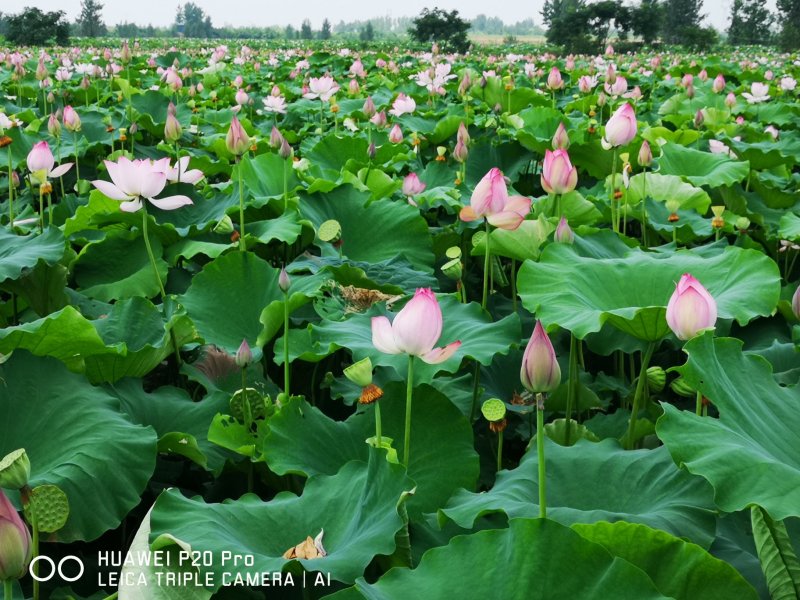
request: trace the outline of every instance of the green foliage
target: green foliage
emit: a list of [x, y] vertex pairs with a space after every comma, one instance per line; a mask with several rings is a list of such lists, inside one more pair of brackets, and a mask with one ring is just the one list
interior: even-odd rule
[[178, 12], [176, 16], [176, 30], [180, 33], [189, 38], [203, 38], [214, 37], [215, 33], [210, 16], [206, 15], [201, 7], [192, 2], [189, 2], [182, 6], [178, 5]]
[[54, 43], [62, 46], [69, 44], [69, 25], [65, 18], [65, 11], [58, 11], [46, 12], [34, 7], [27, 7], [17, 14], [9, 15], [6, 19], [7, 27], [6, 38], [11, 44], [28, 45], [45, 45]]
[[424, 8], [418, 17], [414, 19], [413, 25], [408, 31], [409, 35], [415, 40], [422, 43], [438, 42], [443, 50], [462, 53], [467, 51], [469, 44], [467, 34], [471, 24], [460, 17], [457, 10], [447, 11], [436, 8], [432, 10]]
[[728, 30], [728, 42], [732, 45], [768, 45], [772, 38], [771, 30], [773, 18], [766, 4], [766, 0], [735, 0], [731, 6], [730, 23]]
[[545, 3], [542, 13], [545, 21], [549, 26], [547, 33], [547, 41], [564, 47], [568, 52], [590, 52], [602, 50], [606, 45], [612, 26], [621, 38], [627, 37], [627, 33], [631, 28], [633, 22], [631, 9], [624, 5], [621, 0], [605, 0], [588, 4], [580, 0], [549, 0]]
[[330, 39], [332, 34], [330, 21], [327, 18], [323, 20], [321, 31], [320, 29], [319, 39], [326, 40]]
[[313, 39], [313, 31], [311, 25], [310, 19], [305, 19], [302, 23], [301, 28], [299, 34], [300, 39], [308, 40]]
[[777, 0], [777, 6], [779, 13], [778, 21], [783, 24], [779, 36], [781, 46], [786, 50], [797, 50], [800, 46], [800, 0]]
[[85, 37], [96, 37], [106, 35], [107, 31], [105, 24], [102, 20], [102, 14], [103, 4], [97, 0], [82, 0], [81, 5], [81, 11], [78, 20], [81, 35]]

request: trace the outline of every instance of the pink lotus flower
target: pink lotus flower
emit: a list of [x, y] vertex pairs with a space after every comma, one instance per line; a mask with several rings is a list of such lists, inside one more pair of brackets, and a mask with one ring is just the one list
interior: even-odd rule
[[521, 383], [527, 390], [533, 393], [548, 393], [553, 391], [559, 386], [561, 379], [561, 373], [552, 344], [540, 321], [537, 321], [534, 331], [525, 349], [520, 374]]
[[398, 124], [395, 124], [390, 131], [388, 138], [391, 143], [395, 144], [399, 143], [403, 141], [403, 134], [401, 129]]
[[238, 89], [235, 95], [235, 101], [239, 106], [243, 106], [249, 102], [249, 95], [242, 89]]
[[262, 99], [264, 106], [264, 111], [270, 113], [276, 113], [285, 114], [287, 109], [285, 99], [281, 96], [270, 95]]
[[576, 168], [572, 165], [567, 150], [559, 149], [554, 151], [546, 150], [542, 168], [541, 181], [542, 186], [545, 191], [550, 194], [565, 194], [574, 190], [576, 186], [578, 177]]
[[389, 113], [397, 117], [399, 117], [404, 114], [412, 114], [416, 108], [416, 104], [413, 98], [400, 93], [395, 100]]
[[426, 184], [420, 181], [420, 180], [416, 173], [410, 173], [404, 178], [402, 186], [402, 193], [407, 196], [414, 196], [423, 192], [426, 188]]
[[562, 149], [565, 150], [569, 148], [570, 142], [566, 129], [562, 121], [558, 127], [553, 137], [551, 144], [554, 150]]
[[372, 342], [376, 349], [387, 354], [407, 354], [420, 357], [425, 362], [431, 364], [439, 364], [450, 358], [462, 344], [459, 340], [444, 347], [434, 348], [442, 332], [442, 312], [437, 300], [431, 289], [418, 288], [414, 296], [394, 318], [392, 322], [385, 316], [373, 317], [371, 321], [372, 331]]
[[81, 120], [78, 114], [71, 106], [68, 105], [64, 107], [62, 120], [65, 128], [69, 131], [74, 132], [80, 131], [81, 127]]
[[607, 83], [603, 86], [607, 94], [613, 97], [621, 96], [626, 92], [628, 87], [627, 80], [623, 77], [617, 76], [613, 83]]
[[308, 99], [314, 99], [318, 98], [324, 102], [328, 101], [340, 88], [333, 78], [329, 75], [318, 78], [311, 78], [309, 81], [309, 91], [302, 96]]
[[121, 208], [124, 212], [136, 212], [143, 207], [142, 198], [146, 199], [155, 206], [163, 210], [173, 210], [193, 203], [191, 199], [183, 195], [177, 195], [158, 199], [154, 197], [162, 192], [167, 182], [167, 176], [162, 163], [155, 163], [149, 160], [136, 160], [132, 161], [122, 155], [117, 162], [105, 161], [104, 162], [112, 181], [95, 180], [91, 183], [106, 196], [115, 200], [122, 201]]
[[554, 66], [551, 70], [548, 76], [546, 85], [549, 90], [554, 91], [563, 87], [564, 83], [560, 72], [558, 68]]
[[714, 328], [717, 318], [717, 305], [713, 298], [697, 279], [686, 272], [681, 278], [667, 305], [666, 316], [667, 323], [675, 335], [681, 340], [687, 340], [695, 336], [701, 331]]
[[188, 167], [190, 160], [190, 156], [184, 156], [177, 161], [173, 167], [167, 157], [154, 162], [154, 168], [163, 171], [166, 175], [167, 181], [175, 183], [176, 182], [184, 183], [193, 185], [203, 179], [204, 175], [202, 171], [198, 169], [193, 169], [189, 170]]
[[800, 284], [792, 297], [792, 309], [795, 316], [800, 321]]
[[616, 147], [626, 145], [636, 136], [637, 130], [637, 122], [634, 110], [629, 103], [624, 103], [612, 116], [606, 124], [604, 140], [609, 147]]
[[554, 240], [559, 243], [573, 244], [575, 235], [566, 218], [562, 216], [556, 229], [554, 236]]
[[717, 75], [712, 84], [712, 90], [714, 93], [718, 93], [722, 92], [725, 88], [726, 83], [724, 78], [721, 73]]
[[0, 491], [0, 581], [7, 581], [21, 578], [25, 574], [32, 555], [32, 543], [30, 533], [17, 511], [6, 496], [4, 492]]
[[769, 100], [769, 85], [761, 82], [753, 82], [750, 89], [750, 93], [745, 92], [741, 95], [746, 99], [749, 104], [757, 104]]
[[648, 142], [644, 140], [638, 154], [638, 162], [641, 167], [648, 167], [652, 164], [653, 156], [651, 148]]
[[247, 152], [250, 146], [251, 140], [235, 115], [232, 118], [231, 124], [226, 135], [226, 146], [229, 152], [237, 156], [240, 156]]
[[350, 75], [364, 78], [368, 75], [364, 67], [362, 62], [360, 59], [356, 59], [352, 64], [349, 69]]
[[73, 163], [66, 163], [54, 168], [55, 159], [46, 141], [42, 141], [35, 144], [27, 157], [27, 164], [28, 168], [31, 173], [30, 177], [33, 182], [40, 185], [46, 182], [48, 179], [62, 177], [73, 165]]
[[471, 197], [469, 206], [465, 206], [460, 212], [460, 219], [467, 222], [485, 218], [490, 224], [502, 229], [511, 230], [517, 229], [530, 211], [531, 205], [531, 199], [521, 196], [513, 196], [509, 197], [504, 176], [498, 168], [492, 168], [481, 180], [475, 188]]
[[731, 92], [729, 93], [728, 93], [725, 99], [725, 103], [728, 108], [732, 108], [736, 103], [736, 98], [735, 93]]

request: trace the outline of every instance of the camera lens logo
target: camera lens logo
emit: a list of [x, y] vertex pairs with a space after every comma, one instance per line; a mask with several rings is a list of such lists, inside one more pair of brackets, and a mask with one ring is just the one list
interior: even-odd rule
[[[60, 560], [57, 565], [54, 560], [47, 556], [39, 555], [32, 560], [29, 566], [29, 574], [36, 580], [40, 582], [46, 582], [51, 580], [57, 572], [61, 580], [69, 583], [77, 581], [83, 576], [85, 569], [83, 562], [77, 556], [71, 555], [67, 555]], [[78, 568], [78, 575], [68, 576], [65, 572], [64, 566], [71, 562], [76, 563]], [[43, 575], [41, 567], [38, 574], [34, 573], [34, 567], [40, 562], [46, 563], [50, 566], [49, 574]]]

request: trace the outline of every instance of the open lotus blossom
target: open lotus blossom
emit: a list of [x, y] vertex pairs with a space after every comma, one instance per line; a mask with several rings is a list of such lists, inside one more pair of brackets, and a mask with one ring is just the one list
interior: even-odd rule
[[443, 321], [441, 309], [435, 295], [430, 288], [418, 288], [413, 297], [394, 318], [392, 322], [385, 316], [373, 317], [371, 322], [372, 330], [372, 344], [381, 352], [388, 354], [406, 354], [420, 357], [425, 363], [436, 364], [443, 362], [452, 356], [461, 345], [460, 341], [453, 342], [444, 347], [434, 348], [441, 335]]
[[550, 339], [540, 321], [537, 321], [532, 335], [524, 351], [520, 374], [521, 383], [529, 391], [533, 393], [549, 393], [553, 391], [559, 386], [561, 379], [561, 371]]
[[793, 77], [789, 76], [783, 76], [780, 81], [780, 89], [784, 91], [794, 91], [797, 85], [797, 81]]
[[741, 95], [746, 99], [749, 104], [757, 104], [769, 100], [769, 85], [761, 82], [753, 82], [750, 89], [750, 93], [745, 92]]
[[163, 165], [149, 160], [130, 160], [122, 155], [117, 162], [105, 161], [104, 162], [112, 181], [95, 180], [91, 183], [106, 196], [115, 200], [122, 201], [121, 210], [128, 212], [136, 212], [143, 207], [142, 199], [146, 199], [155, 206], [163, 210], [173, 210], [193, 203], [191, 199], [183, 195], [177, 195], [159, 199], [154, 197], [163, 191], [168, 179]]
[[329, 75], [318, 78], [311, 78], [309, 81], [309, 91], [302, 96], [305, 98], [310, 99], [314, 99], [318, 98], [324, 102], [328, 101], [340, 88], [333, 78]]
[[42, 141], [35, 144], [27, 157], [27, 165], [31, 174], [30, 177], [32, 182], [40, 185], [44, 183], [48, 180], [60, 177], [70, 170], [74, 163], [64, 163], [55, 168], [55, 159], [46, 141]]
[[574, 190], [577, 184], [578, 175], [577, 170], [571, 163], [567, 150], [562, 149], [558, 149], [554, 151], [546, 150], [542, 168], [541, 181], [542, 188], [548, 193], [555, 194], [565, 194]]
[[195, 184], [203, 179], [204, 175], [202, 171], [198, 169], [187, 169], [191, 158], [188, 156], [184, 156], [177, 161], [174, 166], [170, 165], [169, 158], [164, 158], [154, 162], [154, 168], [161, 170], [166, 174], [167, 181], [172, 182], [177, 182], [191, 184]]
[[503, 229], [512, 230], [517, 229], [531, 209], [531, 199], [521, 196], [513, 196], [509, 197], [505, 179], [499, 168], [492, 168], [481, 180], [476, 186], [471, 197], [469, 206], [465, 206], [460, 212], [460, 219], [468, 222], [483, 218], [487, 219], [490, 224]]
[[398, 117], [404, 114], [412, 114], [416, 108], [416, 104], [413, 98], [400, 93], [395, 100], [389, 113], [397, 117]]
[[285, 114], [287, 109], [286, 102], [282, 96], [276, 96], [270, 95], [262, 99], [265, 112]]
[[667, 305], [666, 316], [667, 323], [675, 335], [681, 340], [688, 340], [704, 330], [714, 328], [717, 318], [717, 306], [714, 299], [700, 282], [690, 274], [686, 273], [681, 278]]

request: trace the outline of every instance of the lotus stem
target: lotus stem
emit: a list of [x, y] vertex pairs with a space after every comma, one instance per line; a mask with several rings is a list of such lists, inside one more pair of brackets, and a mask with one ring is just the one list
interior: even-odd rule
[[39, 228], [41, 234], [43, 232], [44, 224], [44, 217], [43, 188], [41, 183], [39, 186], [39, 207], [40, 217]]
[[544, 406], [544, 394], [536, 393], [537, 431], [536, 437], [537, 447], [538, 481], [539, 503], [539, 518], [546, 518], [546, 478], [545, 467], [544, 444], [544, 420], [543, 416]]
[[696, 413], [699, 417], [703, 415], [703, 408], [702, 395], [700, 391], [696, 391]]
[[13, 200], [14, 193], [13, 176], [11, 153], [9, 148], [7, 153], [8, 157], [8, 184], [9, 206], [9, 227], [13, 230], [14, 215]]
[[633, 437], [635, 432], [637, 417], [640, 407], [641, 402], [647, 382], [647, 369], [656, 344], [655, 342], [650, 342], [643, 356], [640, 368], [639, 377], [636, 388], [634, 398], [626, 441], [626, 449], [633, 449], [634, 445]]
[[643, 186], [642, 209], [641, 217], [642, 217], [641, 225], [642, 231], [642, 243], [643, 247], [647, 248], [647, 215], [646, 208], [647, 188], [647, 184], [646, 177], [647, 169], [645, 168], [642, 173], [643, 177]]
[[566, 413], [566, 426], [564, 440], [564, 446], [570, 446], [571, 430], [571, 418], [573, 409], [577, 403], [575, 402], [577, 393], [578, 375], [578, 368], [577, 345], [575, 336], [571, 332], [570, 339], [569, 374]]
[[78, 186], [81, 178], [80, 179], [79, 161], [78, 152], [77, 133], [73, 130], [72, 134], [75, 151], [75, 156], [76, 178], [77, 176], [76, 182], [76, 186]]
[[290, 394], [290, 373], [289, 350], [289, 299], [288, 292], [284, 292], [284, 334], [283, 338], [284, 366], [284, 391], [288, 397]]
[[4, 580], [4, 600], [13, 600], [12, 580]]
[[375, 404], [375, 424], [377, 445], [380, 449], [382, 446], [382, 425], [380, 407], [380, 403], [377, 399], [374, 404]]
[[238, 160], [238, 172], [239, 194], [239, 223], [240, 225], [239, 250], [243, 252], [246, 250], [245, 237], [244, 199], [243, 187], [242, 164], [240, 157]]
[[413, 389], [413, 355], [408, 355], [408, 364], [407, 383], [406, 400], [405, 423], [404, 441], [403, 464], [408, 468], [410, 457], [410, 445], [411, 423], [411, 413]]
[[153, 253], [148, 234], [148, 214], [146, 208], [142, 207], [142, 213], [143, 217], [142, 224], [142, 232], [145, 245], [153, 270], [161, 292], [162, 300], [166, 299], [166, 294], [164, 286], [160, 276], [154, 254]]
[[502, 463], [503, 441], [503, 431], [501, 430], [498, 434], [498, 440], [497, 463], [497, 473], [502, 469]]
[[615, 233], [619, 233], [618, 214], [615, 208], [616, 175], [617, 154], [618, 152], [616, 146], [613, 151], [611, 181], [611, 210], [612, 226]]
[[485, 238], [485, 252], [483, 284], [482, 300], [481, 307], [486, 310], [489, 290], [490, 264], [490, 226], [487, 219], [485, 226], [486, 235]]
[[515, 314], [517, 313], [517, 303], [516, 280], [516, 260], [512, 258], [511, 263], [511, 283], [512, 305], [512, 309]]

